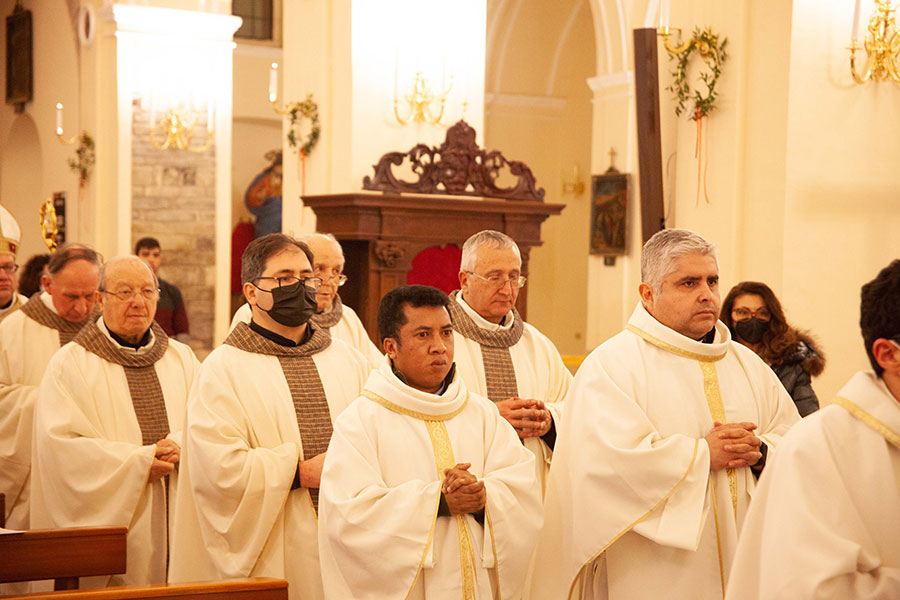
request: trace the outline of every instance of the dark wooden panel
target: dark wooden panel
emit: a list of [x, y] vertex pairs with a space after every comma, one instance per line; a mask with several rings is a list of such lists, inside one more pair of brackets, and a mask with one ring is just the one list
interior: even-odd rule
[[[28, 581], [32, 580], [74, 578], [87, 576], [120, 574], [126, 571], [126, 527], [114, 528], [84, 528], [49, 530], [35, 530], [0, 536], [0, 582]], [[57, 588], [70, 589], [73, 585], [77, 587], [77, 579], [73, 581], [58, 582]]]
[[634, 43], [636, 114], [637, 123], [641, 220], [643, 241], [645, 242], [655, 233], [665, 227], [664, 216], [661, 144], [657, 36], [656, 30], [651, 28], [634, 29], [633, 35]]

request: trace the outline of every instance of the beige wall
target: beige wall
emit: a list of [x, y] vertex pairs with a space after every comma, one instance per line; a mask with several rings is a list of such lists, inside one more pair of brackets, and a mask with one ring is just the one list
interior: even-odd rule
[[[538, 185], [546, 190], [545, 202], [566, 204], [561, 215], [551, 217], [541, 226], [544, 245], [532, 250], [529, 268], [529, 321], [553, 339], [563, 353], [583, 353], [585, 345], [585, 306], [588, 301], [586, 276], [590, 217], [591, 91], [585, 81], [594, 73], [594, 38], [589, 2], [569, 0], [565, 2], [509, 4], [494, 2], [489, 5], [488, 46], [486, 75], [485, 148], [501, 150], [508, 159], [524, 161], [532, 170]], [[563, 192], [563, 182], [573, 182], [576, 167], [585, 186], [583, 193]]]

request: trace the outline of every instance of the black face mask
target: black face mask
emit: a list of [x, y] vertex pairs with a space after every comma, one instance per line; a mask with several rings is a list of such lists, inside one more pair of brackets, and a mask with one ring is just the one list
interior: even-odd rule
[[769, 322], [760, 320], [756, 316], [749, 319], [739, 321], [734, 324], [735, 332], [739, 338], [751, 344], [757, 344], [762, 340], [763, 336], [769, 327]]
[[307, 323], [312, 315], [316, 313], [317, 308], [316, 291], [308, 288], [301, 281], [297, 283], [272, 289], [273, 303], [272, 307], [266, 311], [275, 322], [288, 327], [297, 327]]

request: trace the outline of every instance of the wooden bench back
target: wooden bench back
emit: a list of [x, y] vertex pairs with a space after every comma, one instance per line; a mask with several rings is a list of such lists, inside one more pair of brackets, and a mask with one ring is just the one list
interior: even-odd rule
[[288, 600], [288, 584], [286, 580], [267, 578], [245, 578], [228, 580], [141, 586], [127, 586], [82, 590], [70, 590], [9, 596], [2, 596], [3, 600], [169, 600], [175, 599], [184, 600]]

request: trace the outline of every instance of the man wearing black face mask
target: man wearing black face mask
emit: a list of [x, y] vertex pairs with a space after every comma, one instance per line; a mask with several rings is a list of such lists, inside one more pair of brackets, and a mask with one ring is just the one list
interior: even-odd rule
[[336, 416], [359, 395], [369, 368], [361, 353], [329, 335], [328, 330], [308, 322], [316, 308], [316, 292], [322, 281], [313, 274], [313, 256], [306, 244], [283, 234], [269, 234], [250, 243], [242, 258], [243, 292], [253, 311], [250, 324], [240, 323], [204, 363], [188, 403], [185, 442], [177, 495], [170, 581], [256, 576], [287, 578], [291, 600], [319, 599], [323, 597], [319, 565], [316, 518], [320, 474]]

